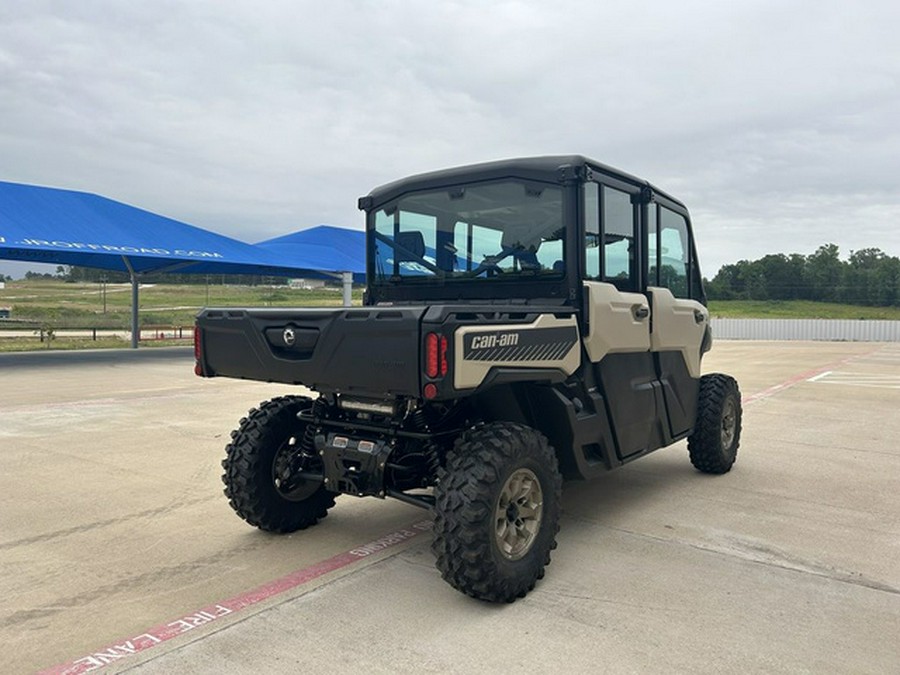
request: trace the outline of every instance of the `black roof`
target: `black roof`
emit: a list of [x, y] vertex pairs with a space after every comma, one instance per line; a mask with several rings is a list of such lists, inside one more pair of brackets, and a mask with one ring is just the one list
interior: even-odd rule
[[369, 208], [414, 190], [422, 190], [477, 180], [488, 180], [512, 177], [557, 182], [561, 180], [566, 168], [578, 169], [583, 167], [639, 187], [648, 187], [656, 193], [684, 207], [683, 203], [646, 181], [630, 174], [581, 155], [553, 155], [507, 159], [454, 167], [410, 176], [377, 187], [359, 201], [360, 208]]

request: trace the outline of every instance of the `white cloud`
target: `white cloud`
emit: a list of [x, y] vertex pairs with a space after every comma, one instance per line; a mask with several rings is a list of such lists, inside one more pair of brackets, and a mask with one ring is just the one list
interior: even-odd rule
[[694, 213], [706, 272], [736, 260], [776, 251], [809, 252], [821, 243], [836, 242], [844, 251], [873, 245], [900, 256], [900, 236], [896, 235], [900, 141], [895, 122], [900, 118], [900, 45], [892, 34], [900, 16], [897, 3], [782, 2], [749, 0], [730, 3], [641, 1], [614, 6], [592, 2], [336, 2], [238, 1], [123, 3], [104, 0], [70, 3], [59, 0], [0, 7], [0, 179], [93, 191], [251, 242], [322, 222], [361, 227], [355, 199], [376, 185], [412, 172], [516, 155], [579, 152], [645, 177], [684, 200]]

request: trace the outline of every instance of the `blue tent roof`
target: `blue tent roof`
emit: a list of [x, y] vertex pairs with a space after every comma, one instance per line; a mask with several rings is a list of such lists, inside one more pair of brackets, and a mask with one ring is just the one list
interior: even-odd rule
[[[80, 266], [130, 272], [132, 282], [132, 347], [137, 347], [139, 330], [138, 310], [139, 274], [172, 272], [198, 274], [210, 273], [255, 274], [273, 276], [314, 276], [331, 272], [353, 271], [355, 279], [364, 279], [364, 243], [359, 244], [362, 266], [354, 255], [357, 250], [350, 238], [365, 235], [340, 228], [313, 229], [268, 241], [269, 247], [254, 246], [94, 194], [0, 181], [0, 259]], [[349, 304], [349, 287], [345, 285], [345, 303]]]
[[282, 260], [289, 260], [293, 264], [303, 268], [347, 272], [353, 272], [354, 281], [365, 281], [366, 266], [365, 247], [365, 232], [361, 231], [327, 225], [320, 225], [258, 243], [255, 245]]
[[335, 268], [319, 266], [315, 258], [303, 257], [308, 269], [290, 258], [162, 216], [94, 194], [0, 181], [0, 258], [128, 271], [129, 264], [135, 273], [158, 272], [256, 274], [279, 276], [299, 276], [311, 270], [331, 270]]

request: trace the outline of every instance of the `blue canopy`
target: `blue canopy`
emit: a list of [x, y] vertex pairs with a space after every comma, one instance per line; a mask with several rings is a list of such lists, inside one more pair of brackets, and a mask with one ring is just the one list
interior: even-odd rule
[[366, 270], [365, 232], [361, 231], [327, 225], [318, 225], [307, 229], [257, 243], [256, 246], [282, 260], [289, 260], [292, 264], [311, 270], [330, 270], [338, 272], [352, 272], [355, 282], [364, 282]]
[[[138, 274], [159, 272], [255, 274], [275, 276], [298, 276], [307, 271], [289, 259], [282, 258], [248, 244], [94, 194], [0, 181], [0, 258], [6, 259], [80, 266], [131, 272]], [[313, 265], [312, 270], [324, 269]]]
[[[139, 277], [147, 273], [184, 273], [197, 274], [220, 273], [278, 276], [314, 276], [328, 272], [354, 272], [355, 278], [364, 278], [364, 234], [330, 227], [316, 234], [317, 228], [267, 242], [267, 246], [254, 246], [94, 194], [0, 181], [0, 258], [14, 260], [88, 267], [129, 272], [132, 280], [132, 346], [137, 348], [139, 331], [138, 312]], [[347, 237], [361, 237], [358, 247], [359, 258], [353, 257], [358, 248]], [[345, 304], [350, 303], [349, 280], [345, 284]]]

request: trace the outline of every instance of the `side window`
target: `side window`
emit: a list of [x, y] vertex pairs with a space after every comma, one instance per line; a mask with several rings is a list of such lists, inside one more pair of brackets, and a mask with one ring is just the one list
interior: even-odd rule
[[688, 281], [690, 277], [690, 244], [686, 219], [681, 215], [661, 206], [659, 229], [659, 286], [668, 287], [676, 298], [689, 298], [690, 294]]
[[584, 190], [585, 245], [586, 264], [585, 275], [586, 279], [600, 280], [600, 274], [600, 191], [598, 183], [585, 183]]
[[657, 205], [651, 202], [647, 207], [647, 235], [648, 249], [646, 284], [649, 286], [659, 286], [658, 269], [659, 271], [659, 254], [657, 218]]
[[630, 194], [607, 186], [602, 186], [603, 280], [613, 283], [621, 290], [637, 290], [637, 279], [635, 257], [637, 253], [635, 245], [634, 209]]

